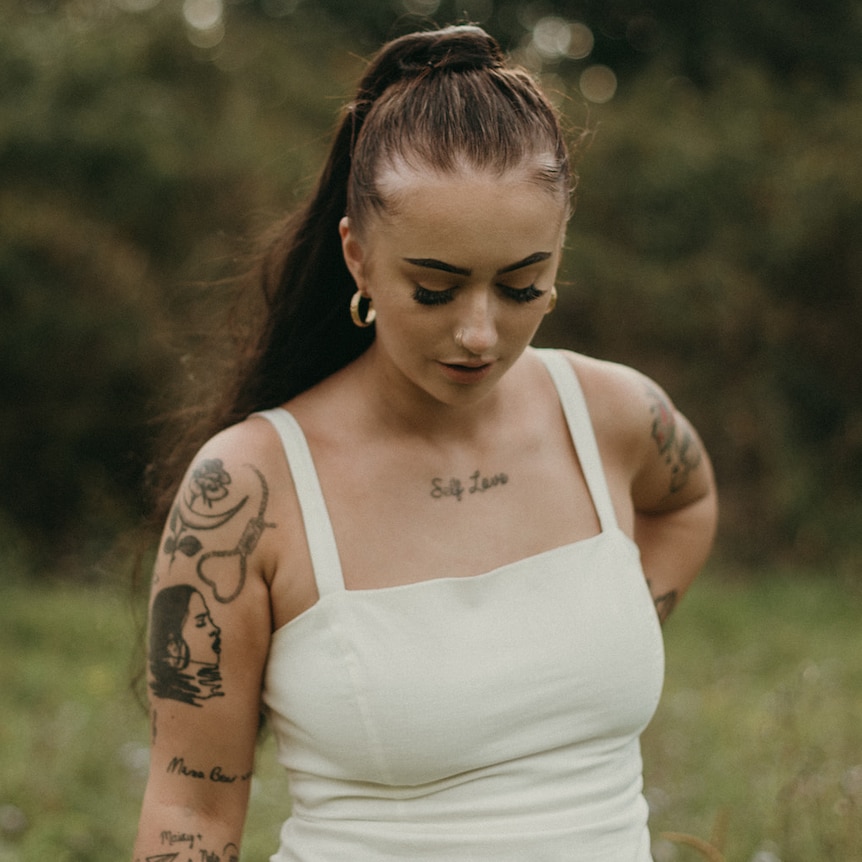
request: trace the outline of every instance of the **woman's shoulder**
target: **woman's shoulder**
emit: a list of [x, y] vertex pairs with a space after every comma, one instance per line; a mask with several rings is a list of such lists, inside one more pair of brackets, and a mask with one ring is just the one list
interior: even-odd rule
[[277, 430], [273, 424], [260, 414], [253, 414], [245, 419], [218, 432], [204, 443], [193, 458], [188, 468], [190, 474], [213, 462], [232, 467], [237, 472], [237, 477], [252, 475], [257, 471], [269, 473], [278, 471], [284, 462], [283, 447]]
[[570, 351], [559, 351], [565, 355], [576, 374], [585, 398], [596, 436], [604, 447], [616, 450], [622, 458], [631, 458], [633, 463], [638, 463], [651, 446], [651, 432], [655, 423], [674, 410], [672, 403], [660, 385], [639, 370], [617, 362], [601, 359]]
[[659, 385], [642, 372], [629, 366], [613, 361], [596, 358], [569, 350], [558, 350], [568, 361], [575, 372], [591, 409], [606, 409], [615, 413], [632, 406], [637, 410], [648, 404], [654, 391], [661, 391]]

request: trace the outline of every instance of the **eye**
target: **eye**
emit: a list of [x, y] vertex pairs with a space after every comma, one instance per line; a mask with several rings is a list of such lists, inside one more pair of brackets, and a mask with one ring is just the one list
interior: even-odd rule
[[454, 297], [454, 288], [436, 291], [425, 288], [420, 285], [415, 285], [413, 295], [413, 300], [422, 305], [431, 306], [443, 305], [451, 301]]
[[538, 289], [535, 285], [531, 285], [525, 288], [519, 289], [512, 288], [505, 285], [498, 285], [499, 289], [503, 292], [504, 295], [518, 303], [526, 303], [534, 301], [544, 295], [545, 291]]

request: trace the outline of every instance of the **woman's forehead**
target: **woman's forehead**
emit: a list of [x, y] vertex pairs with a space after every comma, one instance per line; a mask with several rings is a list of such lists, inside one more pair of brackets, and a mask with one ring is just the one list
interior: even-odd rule
[[404, 258], [433, 258], [468, 267], [490, 267], [494, 270], [538, 252], [555, 253], [562, 242], [562, 233], [565, 223], [565, 205], [550, 195], [547, 189], [533, 182], [522, 172], [508, 172], [501, 176], [484, 172], [471, 171], [440, 175], [431, 173], [392, 176], [385, 209], [371, 216], [365, 236], [370, 245], [382, 252]]

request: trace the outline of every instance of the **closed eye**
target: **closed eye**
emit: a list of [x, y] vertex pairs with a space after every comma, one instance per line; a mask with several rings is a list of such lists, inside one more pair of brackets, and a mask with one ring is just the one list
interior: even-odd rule
[[431, 306], [444, 305], [454, 299], [454, 288], [436, 291], [428, 289], [417, 284], [414, 288], [413, 297], [414, 301], [422, 305]]
[[[455, 298], [455, 287], [442, 290], [431, 290], [418, 284], [414, 286], [413, 299], [419, 304], [429, 306], [437, 306], [447, 304]], [[500, 284], [498, 288], [506, 297], [518, 303], [529, 303], [543, 296], [546, 291], [539, 289], [534, 285], [518, 289]]]
[[545, 291], [538, 289], [535, 285], [531, 285], [525, 288], [519, 289], [512, 288], [505, 285], [498, 285], [499, 289], [509, 298], [519, 303], [527, 303], [535, 300], [544, 295]]

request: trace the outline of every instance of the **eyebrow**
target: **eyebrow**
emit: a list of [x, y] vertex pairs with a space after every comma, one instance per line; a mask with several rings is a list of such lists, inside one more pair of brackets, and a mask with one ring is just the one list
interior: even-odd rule
[[[428, 258], [403, 258], [406, 262], [419, 267], [432, 269], [463, 276], [468, 276], [472, 274], [472, 269], [458, 267], [440, 260]], [[498, 270], [496, 274], [499, 275], [513, 272], [548, 259], [552, 256], [552, 252], [535, 252], [521, 260]]]

